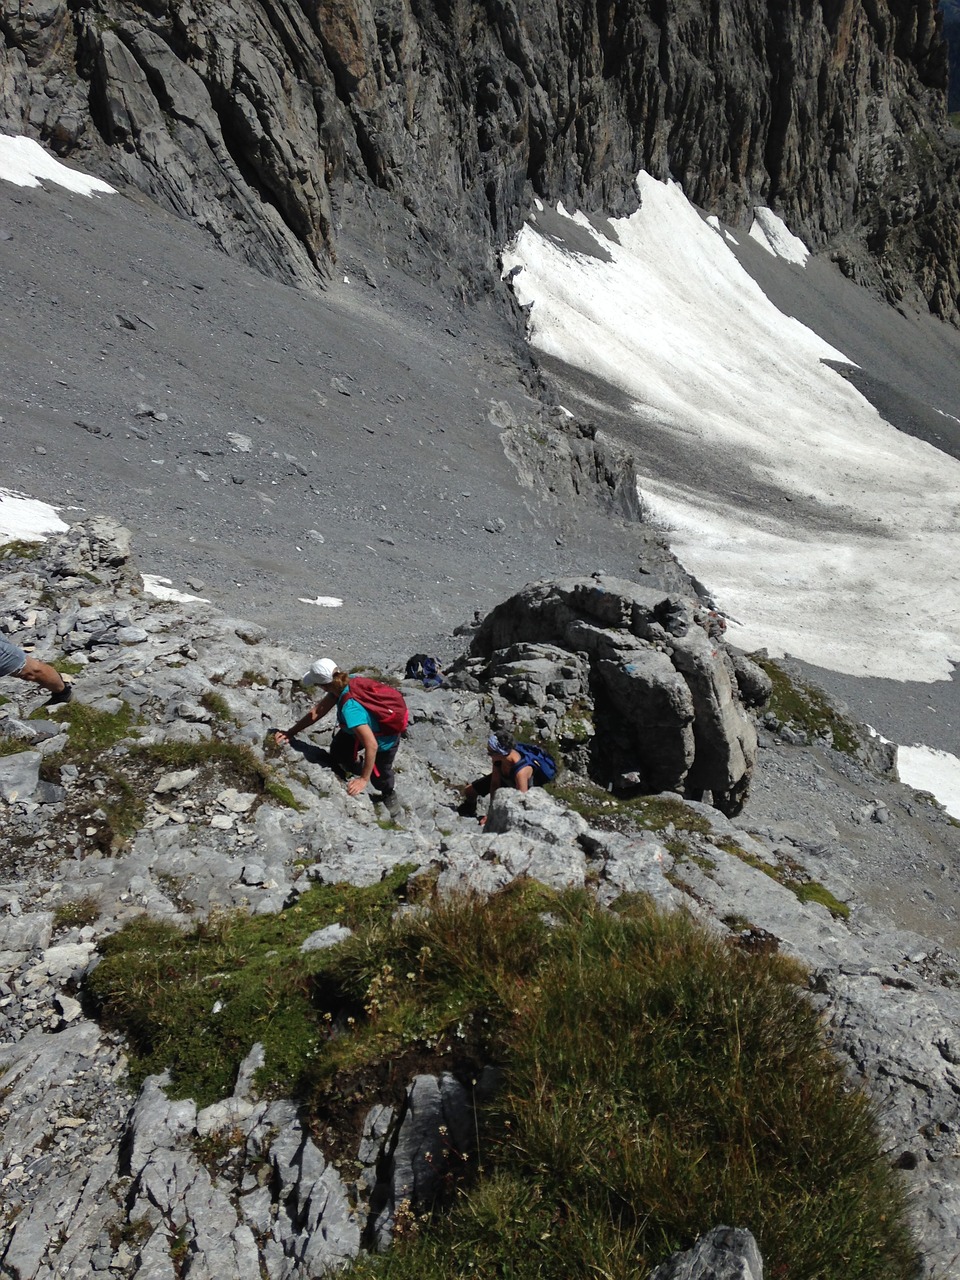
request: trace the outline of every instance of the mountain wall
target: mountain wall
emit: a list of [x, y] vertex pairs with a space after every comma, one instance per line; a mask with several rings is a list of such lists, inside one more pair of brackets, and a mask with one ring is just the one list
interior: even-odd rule
[[952, 113], [960, 110], [960, 3], [956, 0], [940, 0], [940, 8], [942, 15], [944, 36], [948, 46], [949, 73], [948, 98], [948, 110]]
[[518, 229], [533, 195], [618, 215], [635, 206], [633, 177], [640, 168], [679, 181], [690, 199], [735, 224], [748, 225], [756, 203], [774, 207], [816, 249], [830, 249], [847, 274], [882, 287], [889, 300], [923, 303], [948, 320], [960, 321], [960, 186], [957, 133], [946, 124], [947, 57], [936, 0], [792, 0], [768, 5], [756, 0], [321, 0], [299, 5], [293, 0], [3, 0], [0, 9], [0, 128], [27, 133], [205, 226], [225, 250], [297, 284], [319, 284], [332, 270], [342, 229], [358, 233], [371, 251], [439, 275], [452, 266], [466, 293], [483, 292], [496, 280], [496, 250]]

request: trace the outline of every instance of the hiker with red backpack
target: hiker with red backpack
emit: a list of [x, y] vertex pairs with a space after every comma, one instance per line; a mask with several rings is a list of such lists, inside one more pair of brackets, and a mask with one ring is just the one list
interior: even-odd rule
[[336, 706], [339, 727], [330, 746], [330, 755], [335, 769], [344, 776], [355, 771], [358, 752], [363, 751], [363, 761], [359, 774], [348, 781], [347, 792], [352, 796], [360, 795], [370, 784], [378, 791], [391, 817], [397, 817], [401, 807], [395, 792], [394, 762], [401, 734], [406, 728], [408, 720], [407, 708], [399, 690], [375, 680], [363, 677], [352, 677], [339, 669], [330, 658], [316, 660], [300, 680], [305, 687], [319, 687], [325, 689], [325, 696], [288, 730], [275, 731], [275, 740], [281, 744], [288, 742], [303, 730], [316, 723]]

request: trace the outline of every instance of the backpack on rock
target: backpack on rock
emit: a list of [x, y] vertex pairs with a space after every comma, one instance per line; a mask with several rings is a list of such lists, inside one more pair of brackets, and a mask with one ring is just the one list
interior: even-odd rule
[[421, 681], [425, 688], [434, 688], [443, 684], [443, 674], [437, 659], [425, 654], [415, 654], [407, 661], [405, 674], [407, 678]]

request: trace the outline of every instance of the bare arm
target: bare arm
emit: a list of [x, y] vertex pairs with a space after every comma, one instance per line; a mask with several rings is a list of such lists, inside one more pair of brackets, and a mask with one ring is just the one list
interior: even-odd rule
[[337, 699], [335, 694], [329, 693], [318, 703], [317, 703], [287, 731], [279, 730], [275, 732], [275, 740], [281, 744], [287, 742], [298, 734], [304, 729], [313, 725], [325, 716], [336, 704]]
[[532, 766], [527, 765], [517, 770], [514, 775], [514, 783], [517, 790], [521, 792], [525, 792], [529, 790], [534, 771]]

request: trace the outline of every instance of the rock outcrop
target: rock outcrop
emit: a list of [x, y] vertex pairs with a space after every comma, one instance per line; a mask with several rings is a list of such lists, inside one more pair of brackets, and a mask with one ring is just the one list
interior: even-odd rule
[[534, 195], [614, 215], [635, 207], [634, 177], [640, 168], [678, 180], [691, 200], [734, 223], [749, 225], [755, 205], [772, 206], [815, 249], [831, 247], [845, 272], [881, 284], [891, 300], [920, 299], [945, 318], [958, 320], [959, 191], [956, 135], [945, 122], [946, 56], [935, 0], [821, 4], [693, 3], [679, 10], [630, 0], [588, 10], [570, 1], [375, 5], [363, 0], [303, 7], [235, 0], [140, 7], [113, 0], [72, 7], [66, 0], [6, 0], [0, 10], [0, 127], [29, 134], [143, 190], [173, 211], [205, 227], [227, 251], [303, 285], [329, 275], [343, 224], [357, 230], [374, 252], [440, 275], [451, 265], [468, 295], [488, 291], [496, 279], [495, 250], [518, 230]]
[[[202, 603], [152, 599], [138, 587], [123, 531], [101, 524], [77, 528], [33, 557], [7, 556], [0, 577], [0, 626], [46, 659], [69, 650], [78, 730], [105, 716], [115, 731], [92, 750], [72, 749], [64, 709], [43, 716], [43, 695], [23, 682], [5, 680], [0, 718], [6, 785], [0, 796], [0, 1197], [0, 1268], [21, 1280], [51, 1280], [58, 1275], [234, 1275], [245, 1280], [305, 1280], [389, 1239], [399, 1215], [429, 1205], [443, 1171], [427, 1155], [450, 1145], [469, 1155], [474, 1132], [473, 1099], [497, 1081], [480, 1076], [468, 1092], [454, 1067], [413, 1071], [391, 1103], [370, 1095], [351, 1135], [351, 1182], [309, 1131], [291, 1100], [257, 1096], [258, 1046], [242, 1061], [232, 1093], [205, 1106], [172, 1097], [161, 1074], [130, 1090], [122, 1040], [92, 1020], [83, 997], [104, 939], [141, 914], [182, 926], [235, 907], [260, 916], [287, 911], [315, 884], [375, 885], [400, 863], [415, 867], [443, 893], [492, 894], [518, 878], [593, 892], [602, 906], [641, 892], [667, 910], [682, 906], [736, 946], [783, 950], [804, 965], [835, 1049], [880, 1102], [886, 1148], [908, 1183], [927, 1276], [948, 1265], [960, 1242], [956, 1025], [960, 1016], [956, 952], [907, 930], [863, 901], [910, 860], [896, 912], [933, 876], [945, 912], [949, 907], [958, 833], [937, 808], [854, 759], [761, 734], [766, 796], [732, 821], [710, 805], [660, 795], [669, 823], [620, 828], [566, 806], [544, 790], [497, 792], [484, 825], [457, 817], [457, 783], [480, 771], [489, 719], [504, 707], [534, 706], [550, 726], [563, 709], [568, 719], [592, 683], [620, 690], [611, 635], [632, 650], [644, 647], [630, 620], [639, 618], [657, 662], [681, 650], [666, 685], [689, 710], [687, 666], [721, 689], [727, 664], [686, 603], [649, 594], [605, 579], [531, 589], [524, 615], [502, 606], [481, 630], [494, 658], [521, 616], [530, 627], [547, 615], [589, 639], [573, 653], [513, 638], [526, 655], [493, 667], [486, 683], [466, 663], [460, 686], [428, 690], [405, 684], [412, 724], [400, 759], [404, 814], [399, 826], [380, 821], [369, 799], [349, 796], [309, 740], [267, 758], [266, 733], [306, 704], [293, 685], [305, 656], [272, 646], [261, 632]], [[718, 1227], [688, 1256], [666, 1264], [666, 1275], [697, 1276], [722, 1259], [734, 1275], [760, 1274], [748, 1235]], [[803, 754], [803, 790], [817, 794], [807, 825], [780, 816], [785, 776]], [[150, 758], [150, 746], [210, 747], [195, 767], [169, 768]], [[247, 785], [227, 784], [215, 765], [218, 747], [257, 764]], [[846, 827], [854, 800], [873, 796], [866, 841]], [[303, 948], [340, 945], [350, 931], [338, 925], [315, 933], [304, 927]], [[854, 849], [887, 859], [866, 871]], [[264, 786], [266, 773], [289, 790], [286, 799]], [[578, 778], [575, 751], [567, 762], [568, 780]]]
[[722, 639], [723, 620], [694, 600], [598, 574], [589, 579], [570, 579], [531, 585], [490, 612], [471, 644], [472, 672], [480, 671], [514, 703], [542, 711], [552, 697], [555, 713], [541, 727], [555, 729], [568, 717], [571, 703], [592, 722], [588, 769], [597, 780], [619, 790], [674, 791], [700, 800], [709, 791], [716, 807], [729, 815], [743, 808], [756, 755], [756, 730], [743, 704], [739, 680], [752, 698], [766, 677], [741, 654], [735, 666]]

